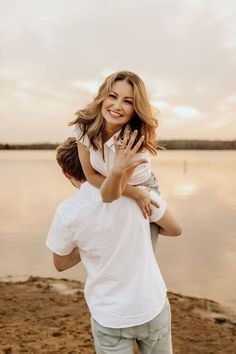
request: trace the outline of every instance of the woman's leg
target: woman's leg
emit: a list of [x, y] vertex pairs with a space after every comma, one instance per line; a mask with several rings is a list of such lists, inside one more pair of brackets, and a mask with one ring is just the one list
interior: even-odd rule
[[159, 226], [155, 223], [151, 222], [153, 223], [150, 223], [150, 227], [151, 237], [152, 245], [154, 254], [156, 254], [157, 244], [159, 233]]
[[[152, 245], [154, 253], [154, 254], [156, 253], [157, 243], [159, 232], [159, 226], [155, 223], [150, 223], [150, 228]], [[158, 182], [156, 177], [152, 172], [152, 174], [148, 181], [146, 181], [143, 185], [148, 188], [149, 188], [158, 195], [160, 195], [159, 187]]]

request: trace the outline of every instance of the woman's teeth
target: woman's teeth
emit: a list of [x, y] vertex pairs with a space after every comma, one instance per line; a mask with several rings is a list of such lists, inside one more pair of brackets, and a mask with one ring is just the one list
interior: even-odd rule
[[117, 117], [121, 117], [121, 114], [114, 112], [110, 111], [108, 112], [112, 115], [110, 116]]

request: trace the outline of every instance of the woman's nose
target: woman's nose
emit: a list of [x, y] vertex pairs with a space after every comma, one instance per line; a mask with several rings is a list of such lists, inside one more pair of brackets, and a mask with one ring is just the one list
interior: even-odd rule
[[120, 110], [121, 108], [121, 101], [120, 100], [116, 100], [113, 105], [115, 109]]

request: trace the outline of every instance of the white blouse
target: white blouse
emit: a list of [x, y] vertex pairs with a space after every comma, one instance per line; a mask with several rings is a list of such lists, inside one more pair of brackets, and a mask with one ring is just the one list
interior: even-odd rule
[[[79, 142], [83, 144], [89, 149], [90, 155], [90, 162], [93, 168], [98, 172], [105, 177], [107, 176], [112, 167], [115, 153], [115, 149], [113, 137], [115, 136], [119, 136], [121, 130], [114, 134], [109, 140], [105, 142], [104, 147], [104, 160], [100, 150], [95, 150], [90, 143], [88, 136], [86, 135], [82, 138], [82, 132], [79, 126], [77, 124], [71, 135], [76, 138]], [[149, 179], [151, 175], [151, 160], [149, 152], [145, 151], [146, 152], [139, 152], [135, 155], [137, 155], [137, 160], [142, 159], [146, 159], [148, 162], [140, 165], [136, 167], [131, 177], [128, 182], [129, 184], [134, 185], [138, 185], [143, 183]]]

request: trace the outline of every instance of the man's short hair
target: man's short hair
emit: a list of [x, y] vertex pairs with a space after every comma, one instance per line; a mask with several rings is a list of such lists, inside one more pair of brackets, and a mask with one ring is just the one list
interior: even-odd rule
[[70, 137], [64, 142], [57, 147], [56, 154], [56, 158], [58, 163], [64, 172], [65, 173], [67, 173], [72, 177], [81, 182], [87, 181], [85, 176], [79, 159], [77, 147], [77, 143], [75, 138]]

